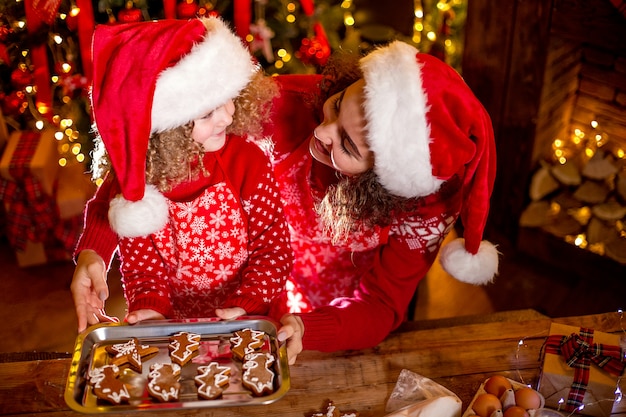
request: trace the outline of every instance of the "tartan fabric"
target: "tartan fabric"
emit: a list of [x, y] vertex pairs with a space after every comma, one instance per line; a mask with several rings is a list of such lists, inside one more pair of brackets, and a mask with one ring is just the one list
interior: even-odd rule
[[620, 376], [626, 367], [626, 359], [622, 350], [619, 346], [608, 345], [593, 343], [593, 329], [585, 328], [580, 328], [579, 334], [573, 333], [569, 336], [559, 335], [552, 335], [547, 338], [545, 349], [546, 353], [561, 355], [568, 366], [574, 368], [574, 376], [566, 404], [566, 411], [571, 412], [582, 405], [589, 379], [590, 364], [594, 364], [608, 373], [615, 376]]
[[[6, 233], [10, 243], [13, 248], [20, 251], [24, 250], [28, 241], [37, 242], [49, 242], [48, 236], [52, 234], [66, 250], [73, 250], [78, 238], [78, 231], [81, 219], [72, 219], [61, 222], [58, 211], [58, 207], [54, 198], [45, 193], [40, 182], [35, 178], [30, 170], [30, 163], [37, 148], [41, 136], [39, 132], [25, 131], [21, 134], [9, 166], [9, 173], [14, 181], [3, 178], [0, 179], [0, 198], [4, 201], [6, 212]], [[60, 258], [54, 254], [53, 258]]]

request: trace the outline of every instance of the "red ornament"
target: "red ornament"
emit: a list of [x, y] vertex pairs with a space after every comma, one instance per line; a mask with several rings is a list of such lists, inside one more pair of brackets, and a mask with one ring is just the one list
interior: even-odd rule
[[330, 48], [327, 43], [322, 41], [317, 37], [306, 38], [301, 41], [301, 45], [299, 49], [296, 53], [296, 55], [303, 63], [321, 66], [325, 65], [331, 54]]
[[0, 43], [0, 64], [9, 64], [10, 62], [10, 56], [9, 56], [7, 47], [4, 43]]
[[177, 17], [180, 19], [189, 19], [197, 16], [199, 7], [197, 2], [194, 0], [183, 0], [182, 2], [178, 3], [177, 8]]
[[126, 8], [122, 10], [118, 13], [118, 21], [121, 23], [141, 22], [143, 19], [142, 13], [140, 9], [134, 7], [134, 3], [131, 1], [126, 2]]
[[68, 14], [65, 20], [67, 26], [70, 31], [75, 32], [78, 27], [78, 15], [76, 15]]
[[11, 80], [12, 84], [16, 89], [21, 90], [27, 86], [33, 84], [33, 75], [25, 66], [21, 65], [12, 72], [11, 76]]
[[4, 97], [0, 101], [2, 104], [2, 110], [3, 114], [11, 116], [16, 116], [24, 112], [28, 105], [25, 95], [22, 91], [15, 91]]
[[3, 25], [4, 26], [0, 26], [0, 42], [5, 42], [9, 34], [13, 33], [13, 29]]

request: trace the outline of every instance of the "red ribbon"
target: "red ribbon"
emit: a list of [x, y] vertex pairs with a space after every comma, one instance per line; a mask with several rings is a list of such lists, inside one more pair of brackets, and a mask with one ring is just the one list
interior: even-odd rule
[[83, 70], [82, 72], [87, 78], [89, 84], [92, 78], [91, 42], [95, 24], [94, 19], [92, 0], [76, 0], [77, 7], [81, 10], [78, 15], [78, 37]]
[[0, 188], [0, 194], [5, 203], [7, 215], [7, 235], [12, 247], [21, 251], [25, 249], [27, 241], [40, 242], [44, 240], [47, 230], [54, 227], [56, 217], [49, 197], [45, 193], [40, 182], [33, 176], [29, 166], [40, 139], [40, 134], [33, 132], [23, 132], [20, 138], [10, 162], [9, 172], [14, 181], [3, 179]]
[[552, 335], [548, 337], [545, 347], [547, 353], [561, 355], [568, 366], [574, 368], [574, 376], [566, 405], [566, 411], [570, 412], [581, 406], [585, 395], [589, 380], [589, 370], [592, 363], [613, 376], [620, 376], [626, 367], [626, 361], [622, 349], [618, 346], [593, 343], [593, 329], [585, 328], [580, 328], [580, 334], [573, 333], [569, 336], [559, 335]]
[[[32, 62], [35, 68], [34, 74], [35, 82], [37, 89], [37, 100], [49, 109], [52, 107], [52, 92], [50, 84], [50, 79], [48, 63], [48, 58], [45, 44], [38, 44], [33, 47], [31, 51]], [[35, 33], [42, 27], [43, 23], [50, 24], [53, 22], [61, 0], [25, 0], [25, 12], [28, 23], [27, 27], [29, 33]]]
[[302, 9], [305, 14], [310, 17], [314, 14], [314, 4], [313, 0], [302, 0], [300, 1], [301, 7]]
[[234, 3], [233, 21], [234, 27], [236, 33], [241, 39], [245, 41], [247, 36], [250, 32], [250, 26], [252, 18], [252, 0], [235, 0]]
[[164, 14], [165, 19], [175, 19], [177, 18], [176, 13], [176, 0], [163, 0], [163, 4]]

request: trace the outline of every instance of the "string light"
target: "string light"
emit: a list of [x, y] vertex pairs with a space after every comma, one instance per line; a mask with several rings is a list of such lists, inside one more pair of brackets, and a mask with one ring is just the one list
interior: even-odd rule
[[[616, 388], [614, 392], [615, 395], [613, 399], [607, 398], [592, 402], [582, 404], [576, 408], [571, 413], [566, 416], [571, 417], [585, 408], [600, 404], [606, 402], [613, 402], [614, 406], [622, 401], [623, 397], [621, 386], [621, 376], [617, 378], [616, 384]], [[520, 365], [519, 361], [520, 357], [520, 352], [522, 347], [529, 347], [524, 341], [529, 338], [533, 338], [543, 334], [543, 332], [522, 338], [518, 340], [515, 354], [516, 364], [516, 372], [518, 376], [518, 380], [522, 383], [532, 388], [530, 384], [525, 383], [520, 371]], [[619, 316], [619, 322], [621, 331], [626, 335], [626, 329], [624, 326], [624, 311], [620, 308], [616, 312]], [[620, 341], [620, 346], [625, 360], [626, 358], [626, 338], [622, 337]], [[564, 398], [560, 398], [557, 404], [558, 404], [557, 411], [561, 412], [562, 405], [566, 403]]]

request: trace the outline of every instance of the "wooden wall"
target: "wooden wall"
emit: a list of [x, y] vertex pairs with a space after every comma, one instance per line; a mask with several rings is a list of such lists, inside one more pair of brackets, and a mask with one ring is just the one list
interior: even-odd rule
[[517, 223], [526, 201], [527, 187], [532, 167], [533, 139], [535, 135], [546, 62], [553, 0], [505, 1], [496, 0], [469, 0], [465, 31], [465, 45], [463, 57], [463, 76], [492, 117], [496, 139], [498, 170], [486, 235], [491, 240], [503, 243], [515, 242], [517, 231]]
[[539, 160], [545, 157], [554, 139], [560, 135], [567, 135], [574, 127], [587, 126], [594, 117], [598, 119], [615, 142], [626, 144], [626, 20], [608, 0], [527, 0], [523, 1], [469, 0], [465, 34], [465, 46], [463, 58], [463, 76], [490, 113], [494, 126], [498, 156], [498, 170], [489, 223], [486, 233], [491, 240], [513, 244], [517, 241], [519, 216], [528, 202], [528, 185]]

